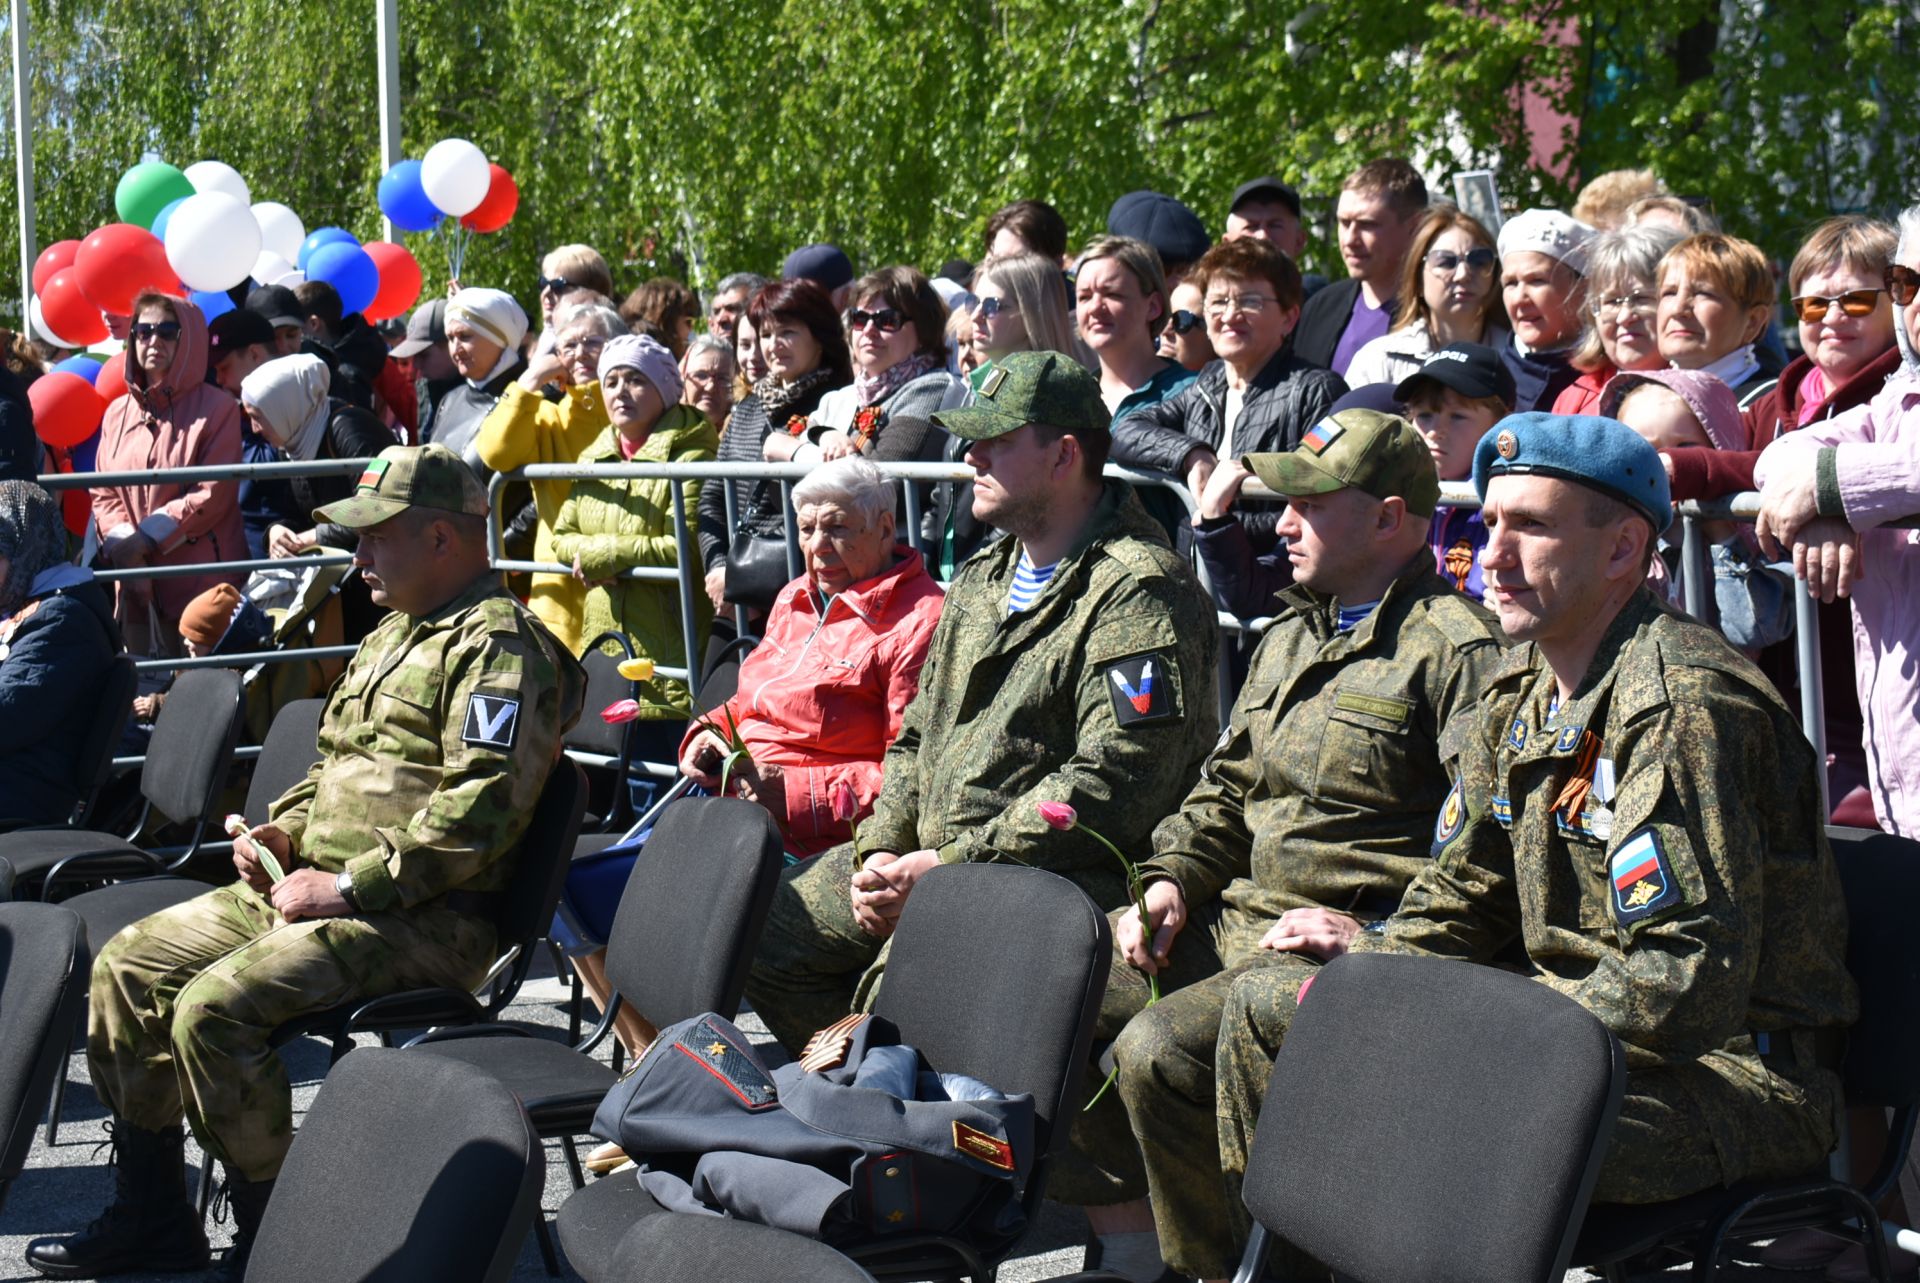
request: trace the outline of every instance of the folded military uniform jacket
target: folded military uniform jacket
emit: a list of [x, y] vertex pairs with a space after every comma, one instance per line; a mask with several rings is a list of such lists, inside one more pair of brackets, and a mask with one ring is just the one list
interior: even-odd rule
[[986, 1250], [1012, 1242], [1026, 1227], [1019, 1196], [1033, 1164], [1034, 1109], [1031, 1095], [1008, 1096], [964, 1074], [939, 1074], [880, 1017], [854, 1016], [818, 1036], [800, 1061], [769, 1071], [742, 1032], [726, 1019], [710, 1013], [668, 1027], [600, 1105], [592, 1133], [620, 1144], [641, 1169], [640, 1180], [647, 1193], [668, 1210], [735, 1216], [839, 1244], [899, 1233], [956, 1234]]

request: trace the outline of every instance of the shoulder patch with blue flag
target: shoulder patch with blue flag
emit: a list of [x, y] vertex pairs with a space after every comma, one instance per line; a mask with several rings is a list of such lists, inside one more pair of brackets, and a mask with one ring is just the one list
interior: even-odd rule
[[1609, 860], [1613, 913], [1620, 926], [1627, 927], [1660, 915], [1680, 905], [1682, 894], [1669, 859], [1657, 833], [1649, 827], [1632, 834], [1614, 851]]
[[1156, 653], [1115, 661], [1103, 669], [1103, 675], [1118, 725], [1124, 727], [1174, 716], [1175, 708], [1171, 687], [1170, 661], [1163, 654]]

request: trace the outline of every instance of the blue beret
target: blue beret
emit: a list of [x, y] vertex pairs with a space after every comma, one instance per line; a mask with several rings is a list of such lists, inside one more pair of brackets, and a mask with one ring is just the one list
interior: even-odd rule
[[1476, 491], [1484, 503], [1491, 477], [1502, 474], [1551, 476], [1582, 484], [1624, 502], [1649, 519], [1657, 534], [1666, 531], [1673, 518], [1669, 481], [1656, 449], [1629, 426], [1611, 418], [1528, 412], [1505, 417], [1483, 436], [1474, 452], [1473, 479]]

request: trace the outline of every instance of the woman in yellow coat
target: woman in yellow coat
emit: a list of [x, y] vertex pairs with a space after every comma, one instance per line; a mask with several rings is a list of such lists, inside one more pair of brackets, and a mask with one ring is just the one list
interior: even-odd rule
[[[582, 631], [588, 639], [606, 630], [624, 633], [637, 653], [667, 667], [687, 666], [678, 585], [670, 580], [637, 580], [620, 577], [638, 567], [677, 567], [681, 561], [673, 518], [673, 486], [679, 486], [685, 517], [691, 520], [701, 488], [700, 480], [593, 478], [576, 482], [555, 520], [552, 547], [558, 561], [572, 566], [574, 576], [587, 588]], [[581, 454], [580, 464], [708, 462], [715, 458], [718, 433], [698, 410], [680, 403], [681, 382], [677, 364], [664, 346], [648, 336], [622, 335], [607, 342], [599, 359], [599, 379], [611, 425]], [[683, 681], [659, 678], [643, 685], [642, 707], [659, 704], [690, 711], [689, 690]], [[692, 662], [697, 663], [712, 616], [712, 606], [696, 582], [693, 594], [695, 646]], [[698, 568], [697, 550], [689, 548], [690, 564]], [[665, 711], [650, 709], [643, 716], [666, 717]]]
[[[481, 426], [473, 446], [487, 467], [502, 472], [532, 464], [572, 464], [608, 428], [609, 420], [598, 381], [598, 363], [607, 341], [626, 330], [616, 311], [596, 296], [597, 301], [562, 306], [556, 315], [554, 353], [539, 358], [520, 381], [509, 386]], [[591, 633], [582, 630], [587, 587], [568, 574], [534, 574], [527, 605], [569, 650], [577, 656]], [[530, 485], [538, 518], [533, 559], [553, 563], [553, 524], [573, 485], [566, 481], [540, 481]], [[563, 383], [562, 399], [552, 402], [538, 390], [551, 380]]]

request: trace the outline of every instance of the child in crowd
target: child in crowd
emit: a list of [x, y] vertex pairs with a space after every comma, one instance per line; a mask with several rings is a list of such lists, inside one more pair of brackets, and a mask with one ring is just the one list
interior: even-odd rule
[[[1458, 343], [1446, 346], [1427, 358], [1420, 370], [1399, 382], [1394, 396], [1406, 406], [1406, 415], [1427, 443], [1441, 482], [1470, 481], [1475, 448], [1488, 429], [1512, 412], [1517, 388], [1512, 374], [1495, 350], [1478, 344]], [[1440, 507], [1435, 514], [1428, 538], [1438, 571], [1469, 597], [1483, 601], [1488, 594], [1480, 565], [1488, 534], [1478, 508]]]
[[[1750, 439], [1749, 427], [1740, 414], [1738, 398], [1723, 380], [1702, 370], [1669, 369], [1619, 373], [1603, 388], [1598, 412], [1626, 423], [1663, 453], [1689, 449], [1747, 450]], [[1704, 522], [1701, 533], [1708, 540], [1714, 579], [1710, 619], [1733, 645], [1751, 653], [1791, 636], [1794, 623], [1790, 567], [1767, 565], [1752, 534], [1736, 522]], [[1678, 521], [1660, 539], [1658, 552], [1648, 583], [1676, 605], [1684, 605], [1681, 525]]]
[[[268, 616], [230, 584], [222, 583], [209, 588], [191, 600], [183, 612], [179, 628], [186, 655], [191, 658], [262, 651], [273, 649], [273, 626]], [[136, 696], [133, 705], [133, 723], [148, 732], [168, 697], [165, 688]]]

